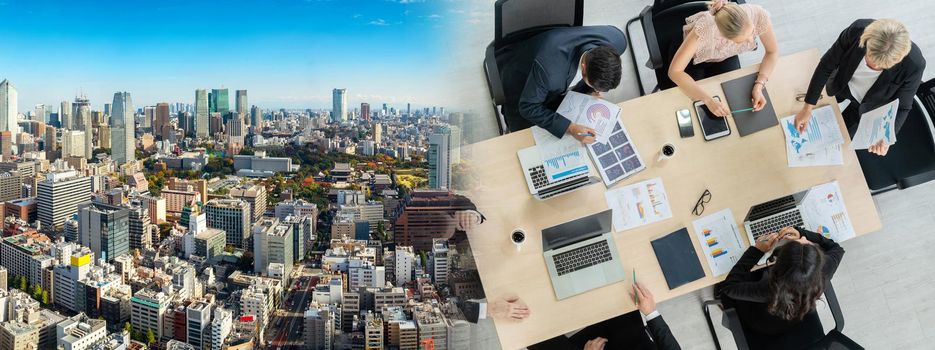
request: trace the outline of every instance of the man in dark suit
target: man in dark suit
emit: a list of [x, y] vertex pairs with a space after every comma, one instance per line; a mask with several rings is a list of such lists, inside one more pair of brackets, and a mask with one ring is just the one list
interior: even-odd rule
[[[593, 142], [595, 133], [593, 129], [577, 124], [555, 112], [568, 90], [595, 95], [608, 91], [619, 85], [621, 74], [621, 63], [620, 56], [626, 48], [626, 39], [620, 30], [612, 26], [588, 26], [551, 29], [521, 41], [499, 47], [496, 54], [506, 100], [502, 108], [509, 131], [523, 130], [536, 124], [559, 138], [568, 133], [585, 143]], [[572, 86], [580, 68], [582, 79]]]
[[[804, 100], [806, 104], [795, 118], [796, 127], [802, 132], [807, 128], [812, 109], [819, 99], [822, 87], [826, 87], [827, 93], [836, 97], [839, 102], [850, 99], [851, 103], [842, 113], [846, 123], [853, 134], [862, 114], [898, 99], [899, 103], [895, 124], [897, 134], [913, 106], [913, 96], [917, 92], [926, 63], [919, 48], [909, 38], [909, 34], [904, 25], [897, 21], [888, 19], [876, 20], [860, 18], [843, 31], [837, 40], [823, 56], [813, 75]], [[888, 152], [888, 145], [881, 141], [869, 147], [868, 152], [883, 156]]]
[[[562, 350], [573, 349], [596, 350], [610, 349], [631, 350], [677, 350], [682, 349], [665, 321], [656, 309], [656, 305], [653, 296], [650, 291], [638, 282], [630, 293], [637, 301], [639, 314], [635, 311], [587, 327], [569, 337], [563, 335], [529, 347], [528, 350]], [[643, 319], [647, 320], [644, 328]]]

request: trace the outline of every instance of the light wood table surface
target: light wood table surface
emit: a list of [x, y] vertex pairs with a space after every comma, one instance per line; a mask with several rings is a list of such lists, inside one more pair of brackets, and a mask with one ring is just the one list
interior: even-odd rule
[[[662, 177], [673, 214], [670, 219], [614, 234], [627, 276], [626, 280], [560, 301], [556, 300], [542, 254], [541, 229], [608, 209], [604, 194], [608, 189], [602, 182], [547, 201], [538, 201], [529, 194], [516, 152], [535, 143], [529, 129], [470, 145], [469, 154], [479, 185], [468, 194], [488, 220], [468, 235], [488, 300], [519, 297], [530, 306], [531, 316], [523, 322], [494, 321], [503, 349], [518, 349], [635, 310], [636, 306], [629, 297], [631, 269], [637, 269], [637, 279], [651, 289], [658, 303], [717, 283], [724, 277], [712, 277], [692, 227], [692, 221], [698, 219], [691, 212], [701, 194], [708, 188], [713, 195], [705, 210], [705, 215], [730, 207], [739, 228], [750, 206], [834, 180], [838, 181], [853, 225], [858, 236], [881, 229], [881, 222], [854, 152], [846, 149], [850, 141], [834, 97], [823, 97], [818, 106], [832, 104], [845, 140], [843, 166], [788, 168], [783, 132], [777, 126], [740, 138], [731, 118], [731, 136], [708, 142], [704, 141], [690, 98], [675, 88], [620, 103], [622, 120], [647, 166], [644, 170], [616, 184], [614, 188], [657, 177]], [[687, 226], [706, 277], [669, 291], [650, 244], [651, 240], [682, 228]], [[819, 52], [813, 49], [780, 58], [768, 85], [768, 91], [778, 118], [794, 114], [803, 104], [794, 100], [795, 94], [804, 92], [819, 60]], [[710, 93], [724, 97], [719, 83], [758, 71], [758, 64], [701, 81], [701, 86]], [[675, 112], [682, 108], [691, 108], [695, 137], [683, 139], [679, 136]], [[518, 252], [508, 237], [515, 228], [522, 228], [528, 234], [523, 248]], [[664, 143], [672, 143], [678, 148], [673, 158], [658, 163], [656, 159]], [[663, 315], [672, 319], [680, 315]]]

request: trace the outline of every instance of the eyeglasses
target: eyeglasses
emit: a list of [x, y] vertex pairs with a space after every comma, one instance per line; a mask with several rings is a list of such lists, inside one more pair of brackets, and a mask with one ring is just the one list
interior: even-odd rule
[[[795, 96], [795, 100], [798, 102], [804, 102], [806, 97], [806, 94], [804, 93], [800, 93]], [[823, 94], [820, 94], [818, 98], [818, 100], [820, 100], [824, 98]]]
[[703, 214], [705, 207], [703, 205], [710, 202], [712, 198], [712, 195], [710, 191], [706, 189], [697, 202], [692, 212], [694, 215], [699, 216]]

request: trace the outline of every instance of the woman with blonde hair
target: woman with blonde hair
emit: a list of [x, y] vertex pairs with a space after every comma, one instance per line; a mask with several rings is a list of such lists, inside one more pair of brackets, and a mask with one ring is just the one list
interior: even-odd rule
[[[826, 87], [827, 93], [841, 102], [847, 99], [851, 103], [842, 112], [846, 125], [854, 132], [862, 114], [898, 99], [899, 103], [895, 124], [897, 135], [912, 107], [914, 95], [918, 90], [926, 63], [919, 48], [911, 41], [908, 31], [902, 23], [892, 19], [862, 19], [856, 21], [843, 31], [837, 40], [823, 56], [813, 75], [804, 99], [805, 104], [795, 118], [796, 127], [802, 132], [807, 128], [813, 108], [819, 99], [822, 87]], [[867, 149], [871, 153], [886, 156], [889, 146], [881, 140]]]
[[752, 88], [753, 108], [758, 111], [767, 105], [762, 90], [767, 84], [777, 61], [779, 51], [777, 41], [773, 32], [768, 12], [761, 7], [756, 5], [731, 3], [726, 0], [716, 0], [709, 3], [709, 10], [688, 17], [683, 28], [683, 41], [675, 53], [668, 70], [668, 77], [687, 95], [694, 100], [704, 101], [713, 114], [724, 117], [731, 112], [725, 103], [717, 101], [697, 84], [696, 80], [720, 74], [737, 68], [736, 58], [731, 65], [727, 60], [741, 53], [752, 51], [757, 48], [756, 38], [760, 38], [766, 50], [759, 69], [759, 73]]

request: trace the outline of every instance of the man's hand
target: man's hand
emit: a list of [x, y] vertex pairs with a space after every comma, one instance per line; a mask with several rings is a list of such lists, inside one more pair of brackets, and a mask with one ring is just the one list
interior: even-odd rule
[[490, 303], [488, 303], [488, 315], [492, 318], [498, 320], [510, 320], [515, 322], [519, 322], [529, 317], [530, 311], [527, 305], [521, 299], [509, 300], [505, 300], [501, 299]]
[[630, 292], [631, 297], [638, 300], [638, 308], [641, 313], [645, 316], [650, 314], [654, 311], [656, 311], [656, 304], [653, 296], [651, 292], [641, 283], [637, 282], [637, 283], [633, 285], [633, 288]]
[[808, 127], [811, 116], [812, 109], [812, 105], [806, 104], [795, 116], [794, 120], [794, 124], [796, 128], [800, 133], [805, 131]]
[[765, 107], [766, 103], [766, 99], [762, 92], [763, 86], [760, 84], [754, 84], [752, 91], [752, 103], [753, 111], [760, 111]]
[[869, 147], [868, 148], [868, 152], [881, 156], [885, 156], [886, 155], [888, 151], [889, 145], [887, 144], [881, 139], [881, 140], [874, 144]]
[[779, 233], [774, 232], [767, 235], [760, 236], [755, 243], [755, 247], [762, 252], [766, 253], [766, 252], [770, 251], [779, 239], [780, 237]]
[[721, 117], [725, 117], [729, 115], [730, 111], [726, 104], [711, 97], [709, 97], [704, 99], [704, 103], [708, 109], [712, 113], [716, 116]]
[[583, 143], [587, 144], [594, 143], [596, 135], [596, 131], [593, 129], [584, 125], [573, 123], [571, 123], [567, 129], [567, 133], [571, 134], [573, 137]]
[[599, 337], [588, 341], [584, 346], [584, 350], [602, 350], [606, 344], [608, 339]]
[[462, 210], [455, 212], [455, 216], [456, 222], [460, 231], [464, 231], [466, 232], [471, 230], [479, 224], [481, 223], [481, 214], [474, 210]]

